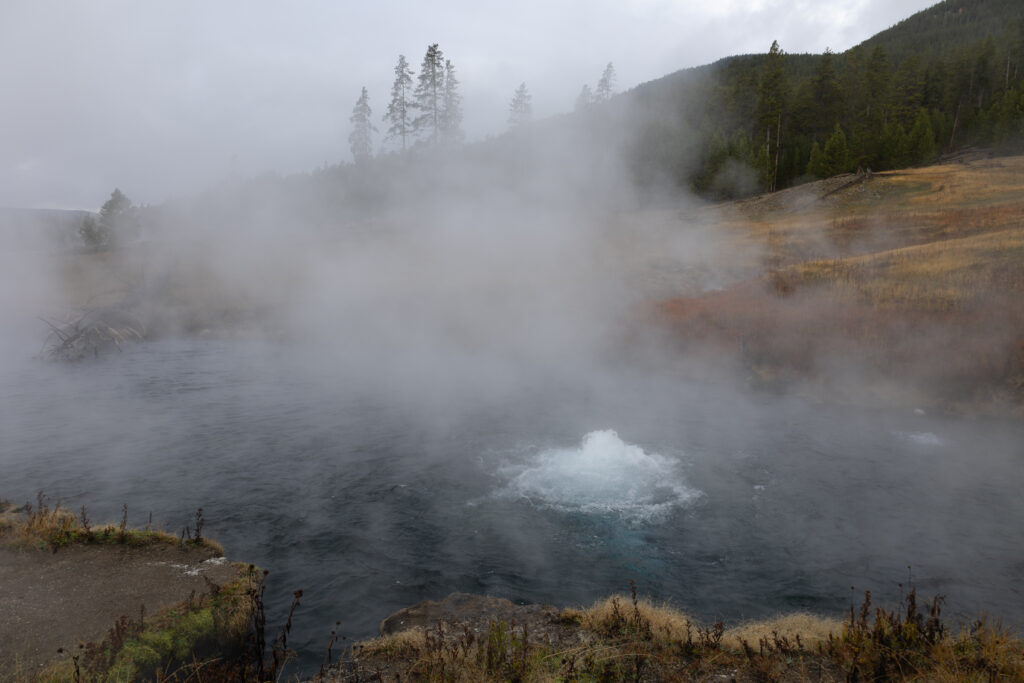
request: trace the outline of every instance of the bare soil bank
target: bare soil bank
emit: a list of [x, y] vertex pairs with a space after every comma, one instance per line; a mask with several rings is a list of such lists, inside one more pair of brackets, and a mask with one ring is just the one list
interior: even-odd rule
[[81, 643], [101, 640], [117, 619], [125, 615], [137, 620], [141, 614], [150, 615], [208, 591], [208, 581], [223, 585], [237, 578], [238, 568], [210, 549], [155, 544], [143, 547], [93, 546], [69, 546], [56, 552], [0, 546], [0, 643], [0, 681], [26, 680], [57, 659], [70, 657]]

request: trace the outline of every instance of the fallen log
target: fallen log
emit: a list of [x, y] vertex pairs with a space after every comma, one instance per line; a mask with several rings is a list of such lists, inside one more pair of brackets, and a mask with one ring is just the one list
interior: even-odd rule
[[144, 325], [133, 316], [121, 310], [107, 308], [105, 309], [90, 309], [61, 321], [55, 321], [44, 318], [40, 318], [50, 329], [39, 355], [46, 360], [57, 361], [70, 361], [81, 360], [89, 356], [98, 357], [100, 353], [113, 347], [120, 351], [124, 344], [145, 339], [146, 333]]

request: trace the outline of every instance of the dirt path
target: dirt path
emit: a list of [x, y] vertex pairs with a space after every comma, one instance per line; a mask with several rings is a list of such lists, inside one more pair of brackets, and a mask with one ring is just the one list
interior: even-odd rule
[[188, 599], [193, 590], [197, 595], [207, 591], [206, 578], [218, 584], [229, 583], [237, 574], [238, 569], [211, 550], [159, 544], [142, 548], [128, 548], [113, 546], [75, 546], [55, 552], [12, 548], [0, 545], [0, 681], [26, 680], [58, 656], [58, 647], [72, 652], [79, 643], [100, 640], [120, 616], [139, 617], [143, 605], [148, 615]]

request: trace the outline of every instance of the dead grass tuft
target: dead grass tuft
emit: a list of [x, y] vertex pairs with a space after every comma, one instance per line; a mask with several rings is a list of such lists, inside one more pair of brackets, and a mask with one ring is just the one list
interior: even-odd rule
[[692, 634], [698, 622], [668, 605], [655, 605], [648, 600], [638, 597], [635, 603], [630, 595], [616, 595], [599, 602], [582, 612], [580, 622], [583, 627], [595, 632], [612, 631], [623, 628], [631, 628], [638, 630], [648, 629], [653, 633], [670, 640], [686, 639], [688, 632]]
[[794, 643], [799, 639], [805, 645], [814, 646], [820, 643], [828, 642], [830, 635], [841, 633], [844, 624], [840, 620], [827, 618], [807, 613], [785, 614], [772, 619], [751, 622], [727, 629], [723, 635], [723, 646], [733, 649], [742, 649], [742, 642], [757, 644], [763, 639], [784, 638]]
[[416, 657], [425, 650], [427, 641], [424, 631], [419, 629], [412, 629], [386, 635], [362, 642], [356, 646], [356, 657], [392, 657], [403, 658]]

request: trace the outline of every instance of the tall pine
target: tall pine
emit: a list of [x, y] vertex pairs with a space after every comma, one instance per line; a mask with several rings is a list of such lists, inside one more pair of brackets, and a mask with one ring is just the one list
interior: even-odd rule
[[414, 104], [411, 98], [412, 92], [412, 78], [413, 74], [404, 55], [400, 55], [394, 71], [395, 77], [391, 93], [391, 100], [384, 118], [385, 122], [390, 124], [387, 130], [387, 139], [399, 139], [401, 143], [401, 148], [403, 152], [407, 149], [408, 138], [413, 132], [412, 121], [412, 111]]
[[369, 103], [368, 89], [364, 86], [361, 91], [361, 95], [354, 106], [350, 119], [352, 129], [348, 138], [354, 161], [358, 164], [369, 160], [372, 156], [372, 137], [376, 129], [371, 122], [371, 116], [372, 112]]
[[510, 112], [509, 115], [508, 124], [511, 129], [518, 128], [529, 123], [532, 119], [532, 98], [524, 81], [515, 91], [509, 107]]
[[443, 54], [436, 43], [429, 46], [422, 62], [414, 95], [416, 108], [420, 112], [413, 120], [413, 130], [433, 147], [441, 143], [445, 93], [445, 66]]
[[763, 66], [758, 91], [757, 105], [755, 111], [755, 139], [759, 138], [764, 141], [765, 156], [760, 158], [760, 163], [767, 159], [768, 168], [760, 169], [766, 190], [775, 191], [777, 184], [777, 170], [781, 152], [783, 119], [789, 99], [789, 88], [784, 69], [784, 55], [777, 42], [773, 41]]
[[844, 100], [836, 74], [833, 53], [827, 47], [819, 62], [818, 68], [812, 81], [812, 91], [817, 107], [817, 116], [812, 128], [816, 135], [829, 132], [840, 122], [843, 110]]
[[443, 94], [440, 122], [440, 133], [442, 143], [449, 146], [461, 143], [463, 138], [463, 134], [461, 126], [463, 117], [461, 104], [462, 98], [458, 90], [459, 82], [455, 75], [455, 69], [450, 60], [445, 60], [444, 67]]
[[589, 85], [584, 84], [575, 101], [574, 110], [576, 111], [580, 111], [590, 106], [594, 101], [594, 97]]
[[616, 77], [613, 63], [609, 62], [606, 66], [597, 84], [594, 94], [594, 101], [599, 102], [604, 102], [609, 100], [614, 93], [615, 83]]

